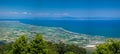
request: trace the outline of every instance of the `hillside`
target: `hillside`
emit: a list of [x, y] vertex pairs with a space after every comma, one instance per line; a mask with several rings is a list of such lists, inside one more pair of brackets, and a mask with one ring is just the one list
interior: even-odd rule
[[37, 32], [38, 33], [43, 34], [45, 40], [48, 41], [54, 42], [57, 43], [60, 41], [61, 41], [67, 44], [72, 43], [73, 43], [79, 46], [85, 46], [89, 45], [93, 44], [91, 45], [96, 45], [96, 44], [104, 42], [105, 38], [106, 37], [100, 36], [93, 36], [84, 34], [80, 34], [69, 31], [66, 30], [60, 27], [51, 27], [37, 26], [32, 25], [28, 24], [24, 24], [18, 21], [0, 21], [0, 41], [3, 42], [12, 42], [16, 40], [16, 38], [17, 38], [22, 34], [23, 34], [27, 35], [29, 39], [33, 38]]

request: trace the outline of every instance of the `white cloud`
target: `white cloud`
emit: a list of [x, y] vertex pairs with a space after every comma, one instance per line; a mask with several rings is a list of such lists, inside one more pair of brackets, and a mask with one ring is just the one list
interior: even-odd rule
[[68, 13], [54, 13], [53, 16], [70, 16], [70, 14]]
[[67, 16], [71, 15], [68, 13], [63, 13], [63, 15]]
[[19, 14], [19, 12], [10, 12], [7, 14]]
[[48, 11], [41, 11], [37, 12], [39, 11], [34, 12], [24, 11], [0, 11], [0, 15], [3, 16], [23, 16], [27, 17], [25, 16], [34, 17], [62, 17], [66, 16], [79, 17], [120, 17], [120, 10], [73, 10], [75, 11], [72, 10], [70, 11], [63, 11], [65, 12], [61, 11], [50, 11], [52, 12]]
[[23, 12], [21, 13], [27, 15], [29, 13], [27, 12]]
[[70, 16], [70, 14], [66, 13], [35, 13], [34, 16], [37, 17], [59, 17], [66, 16]]
[[35, 15], [40, 16], [47, 16], [52, 14], [49, 13], [38, 13]]

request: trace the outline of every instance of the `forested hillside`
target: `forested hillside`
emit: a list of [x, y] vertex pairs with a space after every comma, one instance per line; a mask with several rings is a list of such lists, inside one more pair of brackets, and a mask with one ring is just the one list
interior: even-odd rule
[[38, 34], [37, 33], [36, 37], [29, 41], [28, 42], [28, 38], [24, 35], [22, 35], [13, 43], [4, 43], [0, 45], [0, 54], [86, 54], [86, 50], [84, 48], [76, 46], [77, 45], [71, 44], [64, 44], [62, 41], [58, 43], [46, 42], [48, 41], [43, 40], [42, 35]]

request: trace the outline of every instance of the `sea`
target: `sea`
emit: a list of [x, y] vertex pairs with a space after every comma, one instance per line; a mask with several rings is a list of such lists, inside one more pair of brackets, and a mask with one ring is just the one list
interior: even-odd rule
[[[55, 27], [60, 27], [65, 29], [66, 30], [77, 33], [83, 34], [94, 35], [99, 36], [103, 36], [111, 38], [120, 38], [120, 20], [42, 20], [36, 19], [38, 20], [34, 19], [17, 19], [13, 20], [13, 19], [10, 21], [19, 21], [23, 23], [28, 24], [40, 26]], [[1, 21], [3, 21], [2, 19]]]

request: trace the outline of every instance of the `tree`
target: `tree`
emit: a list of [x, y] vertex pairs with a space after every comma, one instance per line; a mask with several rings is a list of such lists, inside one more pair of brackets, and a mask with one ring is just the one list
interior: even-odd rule
[[30, 54], [48, 54], [47, 45], [46, 41], [43, 40], [42, 35], [38, 34], [37, 34], [35, 38], [30, 42]]
[[[9, 45], [8, 44], [2, 45], [0, 45], [0, 50], [1, 50], [0, 53], [3, 54], [86, 54], [86, 50], [85, 49], [72, 44], [73, 45], [67, 44], [62, 43], [64, 42], [60, 42], [57, 44], [58, 43], [47, 42], [43, 40], [42, 35], [38, 34], [37, 34], [35, 38], [32, 38], [34, 39], [28, 42], [27, 38], [23, 35], [21, 36], [19, 37], [21, 38], [19, 38], [13, 43]], [[6, 49], [1, 49], [3, 48], [4, 48]], [[11, 46], [12, 44], [12, 48]]]
[[59, 54], [63, 54], [67, 51], [66, 46], [63, 42], [58, 43], [60, 44], [56, 44], [57, 50]]
[[67, 51], [74, 52], [76, 54], [86, 54], [86, 49], [85, 49], [81, 47], [79, 47], [73, 44], [69, 44], [65, 47], [67, 47]]
[[73, 52], [67, 52], [64, 54], [76, 54]]
[[55, 50], [53, 49], [55, 48], [49, 48], [48, 50], [48, 54], [57, 54], [59, 53]]
[[21, 37], [17, 39], [12, 46], [12, 50], [11, 53], [14, 54], [27, 54], [27, 48], [28, 44], [27, 46], [27, 40], [25, 36], [23, 35], [21, 36], [19, 36]]
[[58, 47], [56, 47], [59, 54], [63, 54], [73, 52], [75, 54], [86, 54], [86, 50], [84, 48], [76, 46], [77, 45], [71, 44], [65, 44], [61, 42], [60, 43], [55, 45]]
[[12, 44], [10, 43], [2, 43], [4, 44], [0, 44], [0, 54], [4, 54], [9, 52], [10, 51], [12, 47], [11, 48]]
[[47, 42], [48, 48], [48, 54], [58, 54], [56, 46], [56, 44], [49, 41]]
[[120, 40], [117, 40], [109, 39], [105, 42], [106, 43], [100, 44], [97, 46], [96, 47], [96, 51], [92, 54], [120, 54]]

